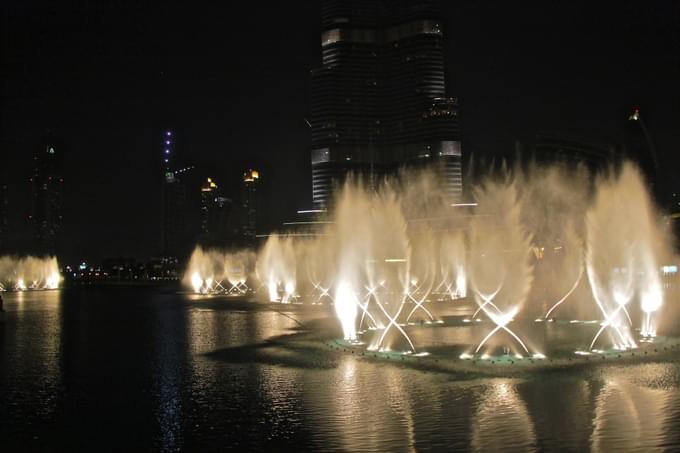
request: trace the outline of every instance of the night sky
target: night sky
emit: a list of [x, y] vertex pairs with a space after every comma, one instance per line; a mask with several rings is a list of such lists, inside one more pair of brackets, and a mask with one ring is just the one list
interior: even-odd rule
[[[10, 226], [15, 233], [28, 229], [31, 157], [46, 130], [52, 130], [66, 146], [64, 221], [62, 236], [63, 262], [123, 255], [142, 259], [160, 253], [160, 136], [168, 126], [177, 132], [182, 162], [195, 165], [193, 179], [211, 176], [224, 186], [234, 185], [245, 168], [253, 165], [261, 170], [265, 231], [295, 217], [295, 210], [310, 207], [311, 191], [308, 130], [304, 119], [308, 114], [309, 70], [320, 61], [320, 13], [317, 1], [240, 2], [158, 4], [142, 1], [39, 2], [8, 0], [2, 6], [2, 85], [0, 165], [9, 188]], [[665, 187], [680, 189], [676, 176], [680, 157], [680, 1], [621, 1], [517, 2], [513, 1], [445, 1], [447, 93], [460, 99], [464, 154], [473, 151], [475, 156], [511, 156], [514, 139], [543, 131], [560, 131], [607, 143], [621, 143], [628, 109], [639, 106], [659, 152]]]

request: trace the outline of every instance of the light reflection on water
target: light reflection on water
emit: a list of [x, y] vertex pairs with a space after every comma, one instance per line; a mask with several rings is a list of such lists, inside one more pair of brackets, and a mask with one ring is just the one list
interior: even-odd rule
[[471, 446], [477, 451], [527, 451], [535, 447], [536, 437], [532, 421], [524, 402], [519, 396], [517, 390], [517, 384], [510, 380], [504, 379], [492, 379], [487, 382], [478, 394], [479, 401], [476, 406], [473, 417]]
[[641, 451], [650, 451], [662, 444], [668, 428], [674, 426], [675, 430], [680, 429], [680, 420], [674, 419], [670, 410], [680, 404], [677, 388], [675, 392], [670, 392], [665, 388], [654, 388], [644, 384], [645, 378], [654, 380], [658, 377], [666, 375], [668, 367], [658, 364], [636, 366], [638, 374], [630, 377], [629, 370], [618, 368], [607, 369], [603, 376], [603, 384], [596, 397], [596, 404], [593, 424], [592, 445], [594, 451], [619, 451], [626, 449]]
[[[293, 333], [299, 327], [295, 319], [304, 322], [323, 315], [323, 311], [294, 307], [286, 308], [288, 317], [265, 306], [254, 306], [218, 298], [189, 300], [181, 295], [125, 290], [5, 294], [6, 321], [0, 326], [0, 443], [0, 449], [138, 448], [163, 450], [294, 449], [301, 451], [495, 451], [567, 450], [572, 451], [671, 450], [680, 448], [680, 366], [677, 361], [620, 366], [605, 366], [527, 376], [521, 379], [487, 378], [468, 379], [358, 359], [350, 355], [332, 355], [265, 344], [267, 340]], [[442, 344], [446, 329], [431, 329], [425, 333], [433, 344]]]

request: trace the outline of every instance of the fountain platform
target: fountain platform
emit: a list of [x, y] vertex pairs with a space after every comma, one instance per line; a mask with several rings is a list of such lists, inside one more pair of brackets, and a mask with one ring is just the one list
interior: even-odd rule
[[435, 351], [415, 353], [389, 350], [377, 351], [368, 350], [365, 344], [336, 339], [324, 341], [324, 345], [331, 350], [353, 355], [361, 359], [394, 363], [401, 363], [413, 367], [449, 373], [476, 373], [496, 375], [520, 374], [529, 371], [545, 371], [608, 364], [629, 364], [634, 363], [673, 360], [680, 357], [680, 337], [665, 337], [659, 336], [649, 340], [641, 341], [637, 348], [624, 350], [610, 349], [599, 349], [591, 351], [572, 351], [562, 350], [549, 357], [539, 356], [519, 357], [513, 354], [490, 355], [484, 354], [470, 355], [460, 354], [461, 345], [453, 345], [449, 348], [440, 348]]

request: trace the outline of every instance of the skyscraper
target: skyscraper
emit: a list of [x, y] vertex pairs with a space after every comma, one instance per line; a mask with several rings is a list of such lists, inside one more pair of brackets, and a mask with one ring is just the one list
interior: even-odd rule
[[658, 201], [662, 196], [662, 189], [658, 181], [659, 169], [655, 146], [640, 110], [634, 107], [629, 114], [624, 128], [625, 134], [624, 157], [638, 164]]
[[162, 252], [165, 257], [177, 257], [186, 252], [191, 245], [187, 243], [188, 231], [186, 219], [186, 188], [179, 176], [188, 169], [178, 169], [176, 165], [175, 146], [176, 139], [172, 130], [168, 130], [163, 133], [161, 146], [162, 152], [163, 183], [162, 198]]
[[259, 183], [259, 171], [253, 169], [249, 169], [243, 174], [242, 199], [242, 208], [243, 214], [242, 233], [245, 238], [250, 240], [254, 239], [257, 232], [257, 211], [258, 205], [257, 190]]
[[326, 206], [332, 193], [333, 185], [340, 181], [351, 171], [376, 177], [404, 166], [433, 165], [441, 175], [445, 193], [452, 199], [458, 198], [462, 191], [462, 164], [457, 99], [446, 96], [445, 90], [443, 34], [437, 0], [327, 0], [322, 3], [321, 66], [313, 70], [311, 76], [312, 181], [313, 201], [317, 206]]
[[35, 231], [37, 253], [42, 254], [55, 254], [58, 244], [58, 236], [62, 223], [63, 183], [63, 158], [64, 150], [62, 145], [51, 134], [46, 137], [38, 150], [34, 155], [33, 162], [33, 173], [31, 177], [33, 200], [31, 218]]
[[8, 246], [9, 223], [8, 218], [8, 203], [7, 186], [4, 178], [4, 174], [0, 170], [0, 253], [5, 252]]
[[207, 245], [216, 245], [226, 240], [230, 234], [229, 229], [229, 217], [232, 205], [232, 201], [221, 193], [220, 189], [217, 184], [212, 178], [208, 177], [201, 188], [201, 228], [203, 241]]

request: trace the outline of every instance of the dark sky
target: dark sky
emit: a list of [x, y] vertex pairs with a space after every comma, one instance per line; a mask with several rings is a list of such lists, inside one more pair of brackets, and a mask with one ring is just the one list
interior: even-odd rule
[[[297, 209], [309, 207], [311, 187], [308, 152], [309, 136], [304, 120], [308, 111], [309, 70], [320, 60], [319, 3], [312, 1], [265, 2], [151, 3], [142, 0], [43, 2], [7, 0], [2, 5], [2, 46], [1, 167], [9, 186], [11, 228], [16, 232], [28, 228], [24, 217], [30, 212], [30, 160], [45, 131], [51, 129], [65, 144], [67, 159], [63, 236], [64, 258], [68, 261], [123, 255], [145, 258], [160, 251], [159, 135], [168, 126], [177, 131], [182, 159], [197, 166], [194, 177], [210, 176], [229, 186], [248, 165], [262, 169], [265, 217], [269, 228], [293, 217]], [[474, 150], [476, 156], [511, 154], [514, 139], [542, 130], [561, 131], [611, 143], [620, 142], [627, 111], [633, 104], [640, 107], [657, 147], [667, 185], [674, 188], [680, 142], [680, 1], [528, 1], [448, 0], [445, 4], [447, 91], [460, 99], [464, 152]]]

